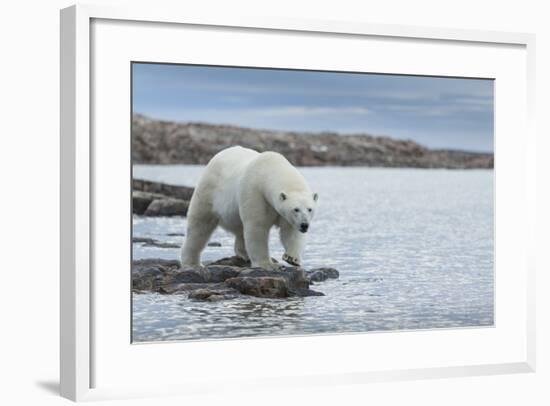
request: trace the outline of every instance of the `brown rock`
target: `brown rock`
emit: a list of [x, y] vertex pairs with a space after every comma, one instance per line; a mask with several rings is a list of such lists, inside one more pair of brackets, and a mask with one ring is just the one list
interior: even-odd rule
[[229, 279], [225, 281], [226, 285], [237, 290], [242, 294], [267, 298], [284, 298], [289, 296], [288, 282], [285, 278], [279, 277], [269, 277], [237, 277]]

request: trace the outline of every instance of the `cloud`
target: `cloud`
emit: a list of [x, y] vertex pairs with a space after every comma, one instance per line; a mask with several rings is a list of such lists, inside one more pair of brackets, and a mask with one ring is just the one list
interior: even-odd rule
[[136, 64], [134, 68], [133, 109], [154, 117], [177, 121], [195, 121], [288, 131], [322, 131], [363, 132], [410, 138], [439, 147], [450, 146], [462, 149], [480, 149], [479, 145], [491, 147], [493, 136], [494, 82], [490, 80], [393, 75], [332, 73], [258, 69], [220, 68], [213, 67]]
[[257, 109], [251, 109], [246, 111], [253, 115], [268, 117], [280, 117], [313, 116], [342, 115], [363, 115], [367, 114], [371, 111], [364, 107], [347, 106], [343, 107], [328, 107], [306, 106], [283, 106], [279, 107], [272, 107]]
[[401, 105], [397, 104], [385, 106], [381, 109], [387, 112], [394, 113], [408, 114], [420, 117], [453, 117], [457, 118], [462, 117], [466, 114], [479, 113], [490, 113], [492, 105], [479, 103], [480, 104], [468, 104], [442, 104], [420, 105]]

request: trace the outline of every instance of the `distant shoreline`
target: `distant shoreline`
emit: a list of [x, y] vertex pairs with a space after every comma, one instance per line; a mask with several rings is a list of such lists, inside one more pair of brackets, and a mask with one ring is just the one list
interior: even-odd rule
[[275, 151], [281, 153], [294, 165], [304, 167], [330, 167], [414, 168], [423, 169], [494, 169], [494, 155], [490, 153], [439, 149], [429, 149], [413, 141], [374, 136], [367, 134], [352, 134], [343, 136], [332, 132], [315, 133], [260, 130], [234, 126], [216, 125], [201, 123], [184, 123], [156, 120], [134, 113], [132, 123], [132, 163], [163, 165], [177, 164], [192, 165], [205, 165], [217, 152], [230, 146], [239, 145], [261, 151]]

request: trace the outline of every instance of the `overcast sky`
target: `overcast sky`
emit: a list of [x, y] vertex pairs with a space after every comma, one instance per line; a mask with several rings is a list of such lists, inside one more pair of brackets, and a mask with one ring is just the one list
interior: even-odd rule
[[387, 75], [239, 68], [231, 68], [154, 64], [133, 64], [133, 111], [155, 118], [182, 122], [189, 121], [236, 125], [262, 129], [308, 131], [334, 131], [342, 133], [367, 133], [403, 139], [411, 139], [432, 148], [446, 148], [476, 151], [493, 151], [493, 80], [441, 78]]

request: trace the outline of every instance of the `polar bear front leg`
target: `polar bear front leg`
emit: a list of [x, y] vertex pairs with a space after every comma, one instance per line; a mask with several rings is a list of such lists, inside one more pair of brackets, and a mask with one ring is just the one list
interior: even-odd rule
[[297, 266], [301, 266], [302, 262], [302, 255], [305, 244], [305, 235], [297, 230], [285, 220], [281, 219], [280, 228], [280, 236], [281, 242], [285, 250], [285, 252], [282, 259], [291, 265]]
[[244, 238], [247, 252], [250, 258], [252, 267], [259, 267], [270, 270], [276, 268], [276, 265], [272, 263], [269, 253], [268, 241], [269, 237], [270, 226], [253, 222], [245, 222], [244, 227]]

